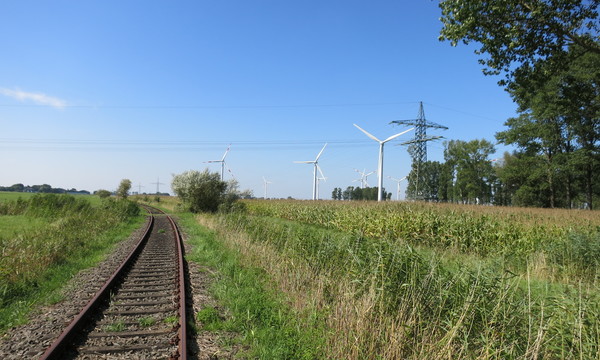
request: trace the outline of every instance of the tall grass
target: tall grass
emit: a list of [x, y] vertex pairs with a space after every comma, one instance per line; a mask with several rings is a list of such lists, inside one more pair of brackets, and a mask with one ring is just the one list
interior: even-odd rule
[[585, 275], [586, 281], [597, 282], [600, 276], [598, 264], [600, 244], [600, 212], [538, 209], [522, 209], [418, 203], [369, 203], [323, 202], [315, 203], [295, 201], [247, 201], [247, 206], [251, 214], [275, 217], [324, 227], [376, 239], [395, 240], [415, 246], [446, 250], [483, 257], [501, 257], [512, 265], [512, 271], [527, 271], [526, 266], [536, 264], [541, 267], [535, 272], [541, 276], [569, 281]]
[[[366, 206], [374, 213], [353, 206], [349, 209], [323, 204], [297, 204], [271, 202], [248, 203], [252, 213], [262, 215], [233, 214], [221, 216], [218, 221], [207, 221], [207, 225], [218, 231], [223, 240], [272, 276], [275, 286], [288, 295], [297, 315], [308, 323], [320, 317], [330, 331], [322, 358], [367, 359], [391, 358], [438, 359], [473, 358], [481, 359], [540, 358], [598, 358], [600, 354], [600, 296], [594, 275], [585, 274], [567, 283], [548, 282], [533, 275], [533, 266], [525, 266], [523, 273], [515, 273], [508, 268], [505, 256], [522, 252], [521, 262], [536, 261], [537, 247], [524, 251], [528, 246], [496, 256], [492, 250], [508, 248], [501, 244], [484, 244], [491, 238], [472, 232], [485, 231], [505, 218], [515, 220], [512, 226], [530, 233], [515, 235], [514, 239], [524, 239], [537, 232], [548, 234], [539, 224], [541, 217], [515, 214], [498, 215], [499, 221], [489, 213], [470, 213], [475, 219], [468, 219], [463, 210], [449, 209], [456, 216], [471, 227], [456, 243], [472, 244], [457, 253], [461, 246], [449, 245], [425, 247], [422, 242], [403, 241], [394, 233], [384, 231], [385, 227], [358, 228], [350, 223], [366, 224], [365, 216], [375, 223], [389, 224], [382, 214], [393, 217], [389, 207]], [[596, 248], [587, 241], [595, 233], [584, 228], [582, 232], [564, 231], [565, 236], [551, 242], [557, 249], [544, 259], [556, 265], [565, 260], [571, 272], [576, 257], [593, 264], [590, 251]], [[435, 235], [439, 229], [453, 230], [431, 210], [423, 214], [413, 207], [410, 213], [415, 222], [438, 222], [438, 230], [428, 230]], [[335, 210], [353, 214], [352, 221], [342, 222], [345, 217], [335, 214]], [[549, 229], [550, 234], [560, 233], [567, 225], [557, 224]], [[264, 216], [277, 214], [280, 218], [304, 219], [300, 222]], [[292, 209], [291, 214], [283, 212], [280, 205]], [[473, 238], [485, 239], [473, 247]], [[478, 246], [490, 246], [486, 252], [480, 252]], [[579, 241], [569, 241], [570, 236], [580, 236]], [[569, 244], [571, 250], [565, 251], [561, 244]], [[564, 260], [551, 257], [563, 253]], [[587, 270], [597, 275], [596, 269]]]
[[[46, 194], [33, 196], [27, 199], [19, 199], [0, 203], [0, 217], [7, 216], [19, 217], [24, 222], [28, 219], [38, 220], [47, 225], [21, 229], [0, 237], [0, 309], [5, 310], [13, 304], [27, 299], [48, 281], [49, 273], [56, 270], [56, 268], [74, 261], [80, 261], [84, 255], [90, 255], [90, 250], [98, 251], [117, 241], [106, 234], [122, 229], [121, 223], [129, 223], [139, 215], [139, 208], [132, 202], [107, 200], [96, 206], [92, 206], [87, 200], [67, 195]], [[10, 326], [14, 319], [1, 317], [0, 329]], [[71, 267], [69, 271], [77, 271]]]

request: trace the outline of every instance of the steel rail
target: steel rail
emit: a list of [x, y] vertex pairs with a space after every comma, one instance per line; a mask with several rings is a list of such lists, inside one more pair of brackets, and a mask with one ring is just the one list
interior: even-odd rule
[[[88, 319], [102, 304], [110, 296], [110, 292], [121, 277], [143, 249], [149, 238], [153, 228], [155, 220], [152, 211], [158, 211], [163, 214], [162, 210], [152, 207], [143, 205], [149, 213], [149, 220], [143, 235], [127, 257], [101, 288], [81, 311], [62, 332], [40, 358], [42, 360], [47, 360], [60, 359], [66, 348], [80, 333], [87, 323]], [[167, 215], [169, 221], [173, 231], [178, 251], [179, 324], [178, 335], [179, 339], [178, 346], [178, 354], [176, 354], [179, 359], [187, 359], [187, 334], [185, 278], [183, 252], [183, 240], [175, 222], [171, 217]]]
[[179, 293], [179, 344], [178, 346], [180, 359], [187, 359], [187, 325], [186, 308], [185, 274], [183, 253], [184, 255], [183, 241], [182, 237], [175, 221], [169, 216], [167, 216], [173, 230], [178, 252], [178, 264], [179, 262], [178, 271]]

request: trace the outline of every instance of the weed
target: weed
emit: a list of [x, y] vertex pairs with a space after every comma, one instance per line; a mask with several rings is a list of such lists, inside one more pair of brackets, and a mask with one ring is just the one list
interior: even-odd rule
[[138, 323], [142, 328], [150, 327], [156, 324], [156, 319], [152, 317], [142, 317], [138, 319]]
[[124, 322], [123, 321], [120, 321], [113, 323], [105, 326], [105, 331], [110, 332], [122, 332], [126, 330], [126, 326]]
[[177, 316], [169, 316], [165, 318], [164, 321], [166, 324], [173, 325], [177, 324], [179, 320]]

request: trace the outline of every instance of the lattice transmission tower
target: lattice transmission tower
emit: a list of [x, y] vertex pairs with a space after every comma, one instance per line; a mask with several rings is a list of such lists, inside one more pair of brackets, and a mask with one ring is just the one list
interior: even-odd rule
[[425, 162], [427, 162], [427, 142], [430, 141], [442, 138], [441, 136], [427, 136], [427, 128], [447, 130], [448, 127], [426, 120], [422, 101], [421, 103], [420, 101], [419, 112], [417, 119], [401, 120], [392, 121], [390, 124], [414, 126], [415, 128], [415, 136], [413, 140], [403, 143], [403, 145], [409, 145], [409, 152], [412, 158], [413, 166], [416, 170], [415, 189], [414, 198], [422, 198], [422, 189], [419, 188], [419, 184], [423, 184], [423, 181], [420, 170]]

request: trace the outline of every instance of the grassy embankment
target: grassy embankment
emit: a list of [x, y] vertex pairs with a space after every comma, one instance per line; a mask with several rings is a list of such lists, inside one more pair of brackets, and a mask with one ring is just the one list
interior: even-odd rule
[[129, 236], [133, 230], [143, 225], [144, 217], [139, 215], [139, 208], [134, 203], [109, 200], [101, 201], [98, 197], [59, 195], [52, 194], [42, 195], [0, 193], [0, 334], [11, 327], [24, 322], [30, 312], [40, 305], [55, 302], [61, 299], [60, 289], [75, 274], [82, 269], [90, 267], [98, 263], [112, 246]]
[[247, 201], [249, 213], [199, 217], [199, 221], [216, 232], [219, 245], [235, 253], [240, 264], [262, 271], [263, 288], [280, 290], [285, 301], [304, 340], [295, 344], [314, 348], [319, 358], [365, 359], [374, 358], [598, 358], [600, 354], [600, 296], [599, 292], [600, 216], [597, 212], [495, 208], [422, 204], [401, 204]]

